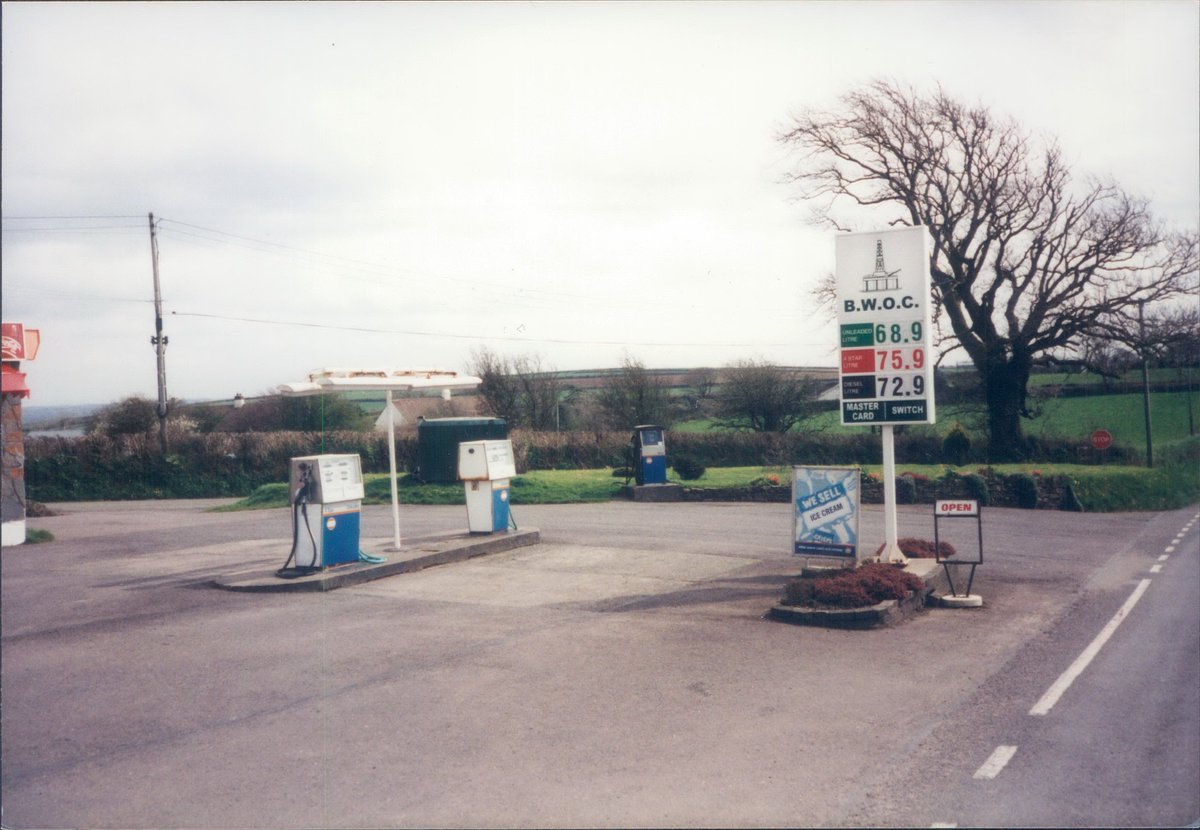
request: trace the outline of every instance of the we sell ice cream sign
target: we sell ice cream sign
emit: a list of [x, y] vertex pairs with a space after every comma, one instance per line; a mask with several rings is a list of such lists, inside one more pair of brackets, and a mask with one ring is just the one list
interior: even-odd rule
[[859, 469], [830, 467], [793, 467], [794, 554], [857, 559], [859, 524]]

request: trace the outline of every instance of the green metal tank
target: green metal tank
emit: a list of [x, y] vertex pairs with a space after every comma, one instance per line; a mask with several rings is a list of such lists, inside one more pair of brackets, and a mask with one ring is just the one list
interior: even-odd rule
[[418, 463], [416, 473], [417, 478], [426, 483], [457, 483], [458, 446], [461, 442], [484, 440], [501, 440], [509, 438], [505, 419], [474, 417], [453, 417], [422, 420], [418, 425]]

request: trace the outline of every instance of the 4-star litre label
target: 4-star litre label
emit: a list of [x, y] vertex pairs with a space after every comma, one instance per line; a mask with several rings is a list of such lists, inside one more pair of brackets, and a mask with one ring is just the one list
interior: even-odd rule
[[837, 236], [837, 274], [840, 344], [840, 382], [842, 424], [931, 423], [935, 421], [932, 363], [929, 352], [930, 292], [928, 265], [928, 235], [923, 227]]

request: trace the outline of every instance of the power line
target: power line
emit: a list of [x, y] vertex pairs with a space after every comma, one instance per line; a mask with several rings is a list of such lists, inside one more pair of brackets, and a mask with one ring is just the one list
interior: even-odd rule
[[[428, 289], [430, 279], [442, 286], [451, 283], [484, 289], [527, 307], [553, 308], [552, 304], [587, 302], [589, 308], [627, 308], [625, 303], [614, 304], [612, 296], [597, 296], [545, 289], [514, 287], [513, 283], [502, 284], [458, 277], [423, 274], [410, 269], [332, 254], [257, 238], [163, 217], [157, 217], [155, 225], [162, 234], [214, 245], [230, 245], [269, 254], [298, 255], [316, 258], [316, 262], [298, 263], [298, 268], [334, 268], [342, 270], [341, 278], [357, 279], [381, 284], [385, 279], [424, 280], [423, 289]], [[143, 224], [28, 228], [3, 228], [4, 233], [24, 233], [89, 232], [111, 230], [142, 231]], [[5, 220], [92, 220], [143, 219], [139, 216], [123, 215], [76, 215], [72, 216], [7, 216]], [[640, 299], [637, 305], [642, 308], [665, 308], [677, 312], [689, 307], [687, 303], [676, 301], [658, 301]], [[726, 305], [721, 312], [727, 314], [731, 309]], [[762, 314], [764, 309], [755, 309], [755, 313]], [[690, 308], [700, 310], [694, 302]]]
[[107, 302], [126, 302], [144, 304], [153, 303], [153, 299], [140, 299], [136, 298], [94, 294], [72, 291], [66, 291], [50, 289], [18, 287], [5, 290], [5, 295], [20, 294], [37, 294], [78, 299], [97, 300]]
[[0, 229], [1, 233], [53, 233], [64, 232], [116, 230], [116, 229], [127, 230], [132, 229], [142, 231], [141, 225], [116, 225], [94, 226], [58, 227], [6, 228]]
[[581, 345], [663, 347], [714, 347], [747, 348], [780, 347], [790, 345], [783, 343], [713, 343], [612, 341], [506, 336], [471, 335], [409, 330], [345, 326], [299, 321], [275, 320], [215, 314], [211, 313], [171, 311], [173, 316], [202, 318], [245, 323], [312, 328], [328, 330], [383, 334], [434, 337], [452, 339], [481, 340], [496, 340]]
[[5, 220], [98, 220], [133, 219], [142, 219], [142, 215], [54, 215], [32, 216], [25, 216], [3, 215], [0, 219]]
[[[514, 291], [511, 285], [418, 271], [387, 264], [326, 253], [310, 249], [264, 240], [163, 217], [157, 219], [160, 231], [170, 235], [180, 235], [213, 243], [237, 246], [266, 253], [260, 245], [282, 253], [303, 254], [325, 260], [336, 267], [363, 270], [376, 276], [390, 276], [410, 280], [424, 280], [437, 279], [440, 284], [448, 282], [486, 289], [527, 302], [531, 300], [545, 300], [557, 302], [563, 299], [570, 301], [583, 301], [594, 305], [598, 303], [611, 307], [611, 298], [538, 288], [520, 288]], [[676, 301], [639, 300], [639, 306], [679, 310], [682, 304]], [[173, 225], [227, 238], [216, 238], [171, 227]]]

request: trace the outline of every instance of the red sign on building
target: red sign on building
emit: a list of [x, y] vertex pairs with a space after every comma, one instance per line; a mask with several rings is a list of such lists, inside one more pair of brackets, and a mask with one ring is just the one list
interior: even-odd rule
[[19, 323], [1, 323], [0, 328], [0, 359], [7, 361], [20, 361], [25, 359], [25, 336], [23, 324]]

